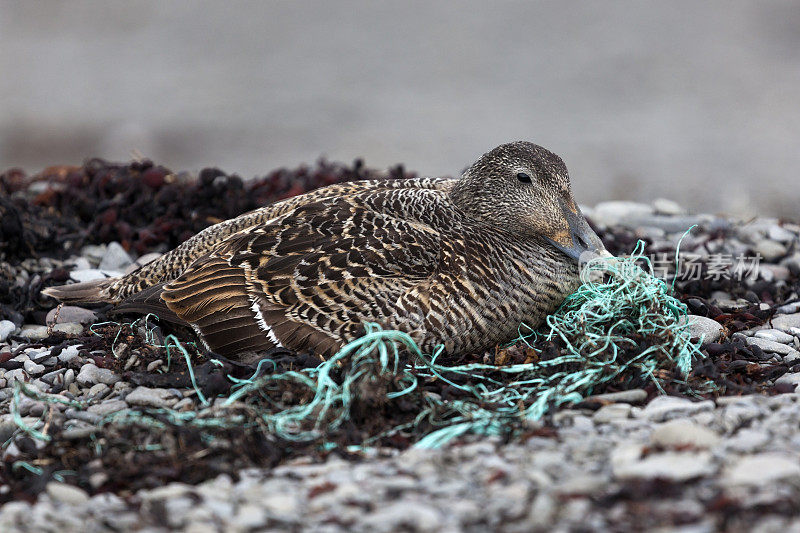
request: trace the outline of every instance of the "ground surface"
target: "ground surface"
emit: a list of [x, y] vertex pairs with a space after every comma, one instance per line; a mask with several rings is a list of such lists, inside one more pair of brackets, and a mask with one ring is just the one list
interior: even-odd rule
[[[800, 505], [800, 395], [793, 392], [800, 379], [800, 250], [800, 225], [765, 218], [741, 223], [710, 215], [689, 215], [670, 202], [601, 204], [586, 211], [613, 254], [629, 252], [643, 238], [658, 267], [666, 267], [681, 235], [693, 223], [699, 226], [681, 242], [681, 250], [693, 253], [675, 290], [706, 335], [702, 358], [685, 384], [670, 381], [663, 396], [652, 381], [639, 377], [632, 388], [611, 384], [580, 404], [556, 410], [540, 422], [517, 424], [501, 437], [465, 436], [438, 450], [409, 447], [430, 427], [420, 426], [374, 439], [368, 448], [358, 444], [412, 418], [418, 407], [413, 398], [388, 404], [357, 403], [349, 420], [327, 442], [293, 443], [275, 437], [263, 424], [251, 423], [265, 396], [223, 406], [234, 381], [251, 376], [256, 368], [192, 353], [195, 388], [180, 350], [163, 348], [166, 333], [190, 342], [191, 334], [108, 316], [108, 309], [63, 307], [55, 317], [54, 302], [39, 295], [41, 287], [123, 271], [176, 244], [203, 227], [270, 201], [340, 180], [373, 175], [361, 166], [327, 165], [277, 173], [248, 184], [209, 169], [196, 180], [147, 163], [114, 166], [95, 159], [82, 167], [56, 167], [33, 179], [19, 172], [0, 175], [0, 242], [0, 441], [4, 442], [0, 470], [0, 527], [4, 531], [97, 531], [185, 529], [195, 531], [303, 530], [486, 530], [528, 531], [537, 529], [620, 530], [660, 526], [688, 527], [696, 532], [716, 529], [777, 531], [800, 527], [793, 517]], [[521, 348], [474, 356], [478, 361], [506, 364], [532, 355]], [[424, 393], [459, 400], [459, 391], [435, 380], [423, 383]], [[278, 369], [301, 368], [316, 362], [275, 353]], [[761, 254], [757, 268], [738, 280], [737, 259]], [[557, 345], [537, 345], [535, 355], [544, 359], [562, 348]], [[302, 400], [303, 390], [283, 390], [279, 402]], [[702, 394], [689, 394], [699, 381], [711, 384]], [[87, 327], [113, 318], [119, 322]], [[203, 408], [200, 394], [212, 400]]]

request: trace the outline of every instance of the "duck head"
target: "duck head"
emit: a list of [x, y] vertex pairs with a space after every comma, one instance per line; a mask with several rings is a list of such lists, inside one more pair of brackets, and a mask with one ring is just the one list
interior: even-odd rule
[[567, 168], [560, 157], [542, 147], [529, 142], [521, 141], [502, 145], [486, 153], [467, 170], [450, 192], [453, 202], [469, 216], [514, 233], [541, 239], [572, 259], [580, 261], [582, 254], [589, 252], [593, 255], [607, 253], [601, 241], [586, 221], [572, 195]]

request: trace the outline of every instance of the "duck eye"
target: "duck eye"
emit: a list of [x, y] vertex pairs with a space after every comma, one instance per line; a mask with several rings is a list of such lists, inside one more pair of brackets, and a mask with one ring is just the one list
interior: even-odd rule
[[525, 183], [531, 183], [532, 181], [531, 176], [526, 173], [521, 172], [516, 175], [519, 181]]

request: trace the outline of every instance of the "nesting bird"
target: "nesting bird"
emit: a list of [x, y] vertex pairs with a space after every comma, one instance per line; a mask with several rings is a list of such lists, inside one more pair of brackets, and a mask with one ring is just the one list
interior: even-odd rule
[[360, 181], [329, 186], [267, 206], [208, 228], [160, 258], [125, 276], [44, 289], [44, 293], [65, 302], [113, 302], [121, 312], [154, 313], [163, 319], [192, 327], [210, 351], [237, 358], [277, 347], [329, 356], [362, 333], [365, 321], [408, 333], [427, 354], [442, 343], [449, 354], [482, 351], [516, 336], [520, 322], [535, 327], [578, 286], [578, 258], [582, 252], [604, 249], [602, 243], [586, 222], [572, 196], [567, 170], [560, 157], [528, 141], [501, 145], [480, 157], [459, 179], [428, 178]]

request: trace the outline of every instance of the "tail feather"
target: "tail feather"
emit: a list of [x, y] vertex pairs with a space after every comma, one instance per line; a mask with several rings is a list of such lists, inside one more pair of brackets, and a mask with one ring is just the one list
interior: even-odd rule
[[111, 292], [111, 288], [118, 279], [116, 278], [108, 278], [106, 279], [95, 280], [67, 285], [46, 288], [41, 291], [44, 294], [65, 303], [113, 303], [117, 300]]

